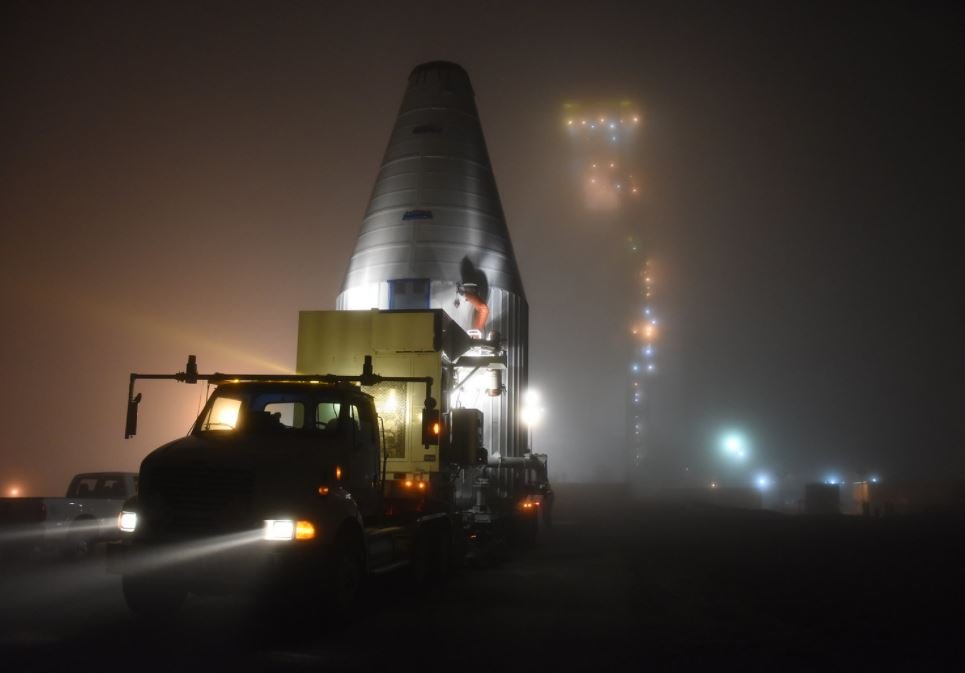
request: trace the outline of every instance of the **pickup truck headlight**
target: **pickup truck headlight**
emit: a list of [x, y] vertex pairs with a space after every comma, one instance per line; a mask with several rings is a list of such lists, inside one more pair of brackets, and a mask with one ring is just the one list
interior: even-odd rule
[[314, 539], [315, 535], [315, 527], [311, 522], [302, 520], [265, 520], [264, 535], [264, 540], [278, 540], [282, 541], [295, 539], [300, 540], [305, 540]]
[[134, 532], [137, 525], [137, 513], [130, 511], [121, 511], [118, 517], [118, 528], [124, 532]]

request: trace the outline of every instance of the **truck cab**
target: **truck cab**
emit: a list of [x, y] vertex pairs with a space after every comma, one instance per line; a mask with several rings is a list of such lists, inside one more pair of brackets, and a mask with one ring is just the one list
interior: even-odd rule
[[[425, 505], [427, 493], [412, 494], [400, 508], [397, 495], [386, 499], [383, 444], [373, 398], [356, 383], [339, 379], [317, 380], [309, 377], [259, 376], [246, 380], [211, 376], [219, 382], [187, 436], [153, 450], [141, 463], [139, 496], [126, 503], [118, 523], [126, 539], [108, 549], [108, 570], [122, 575], [125, 597], [133, 612], [153, 616], [174, 612], [189, 594], [210, 594], [238, 588], [261, 588], [283, 584], [290, 588], [311, 587], [306, 595], [326, 594], [327, 604], [346, 605], [353, 601], [363, 575], [412, 562], [416, 537], [423, 538], [426, 529], [442, 530], [432, 523], [448, 515]], [[355, 378], [376, 386], [380, 377], [370, 375]]]
[[[329, 541], [346, 522], [360, 524], [376, 514], [379, 477], [379, 450], [376, 419], [371, 397], [352, 385], [273, 382], [228, 382], [217, 387], [187, 437], [171, 442], [150, 454], [142, 464], [137, 535], [175, 539], [261, 529], [266, 521], [301, 517], [315, 520], [317, 541]], [[331, 497], [321, 501], [320, 492], [337, 496], [340, 507], [331, 507]]]

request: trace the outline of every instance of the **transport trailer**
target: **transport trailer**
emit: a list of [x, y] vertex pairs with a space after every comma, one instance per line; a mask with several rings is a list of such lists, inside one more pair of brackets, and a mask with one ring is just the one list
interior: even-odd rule
[[[499, 345], [471, 338], [440, 310], [419, 311], [326, 311], [301, 314], [298, 375], [199, 373], [192, 355], [185, 371], [174, 374], [131, 374], [126, 436], [135, 435], [140, 394], [134, 391], [138, 379], [163, 379], [216, 386], [187, 437], [170, 442], [149, 454], [141, 465], [138, 497], [127, 502], [118, 522], [125, 539], [108, 548], [108, 570], [121, 575], [125, 600], [136, 615], [158, 618], [178, 611], [189, 594], [208, 594], [243, 589], [268, 590], [288, 588], [313, 603], [340, 610], [351, 607], [366, 576], [408, 566], [407, 581], [423, 582], [444, 576], [461, 560], [486, 557], [486, 549], [503, 547], [523, 530], [535, 530], [534, 484], [516, 473], [524, 461], [540, 464], [538, 457], [524, 457], [504, 466], [481, 445], [483, 416], [479, 409], [452, 408], [454, 371], [467, 366], [478, 369], [500, 366]], [[361, 372], [356, 374], [304, 373], [311, 372]]]

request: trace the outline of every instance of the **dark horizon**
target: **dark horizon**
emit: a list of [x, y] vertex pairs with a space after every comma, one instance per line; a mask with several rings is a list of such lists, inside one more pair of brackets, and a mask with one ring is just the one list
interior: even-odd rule
[[748, 435], [756, 466], [813, 481], [830, 472], [888, 478], [965, 478], [962, 365], [964, 264], [957, 157], [961, 145], [960, 20], [950, 7], [804, 6], [617, 3], [539, 7], [368, 4], [353, 8], [247, 3], [147, 6], [20, 2], [5, 5], [0, 210], [4, 231], [0, 309], [5, 317], [0, 490], [19, 483], [30, 495], [58, 493], [75, 471], [134, 470], [147, 452], [186, 431], [203, 391], [161, 384], [145, 388], [139, 437], [123, 442], [124, 399], [129, 371], [179, 371], [191, 352], [205, 371], [290, 371], [294, 366], [298, 310], [333, 308], [410, 69], [427, 60], [452, 60], [469, 72], [530, 308], [532, 381], [546, 397], [547, 420], [533, 437], [558, 479], [610, 481], [621, 478], [627, 331], [618, 225], [585, 211], [570, 186], [559, 108], [565, 101], [631, 98], [645, 111], [638, 158], [650, 187], [638, 217], [652, 245], [663, 328], [653, 471], [664, 484], [689, 483], [721, 472], [715, 446], [721, 431], [736, 426]]

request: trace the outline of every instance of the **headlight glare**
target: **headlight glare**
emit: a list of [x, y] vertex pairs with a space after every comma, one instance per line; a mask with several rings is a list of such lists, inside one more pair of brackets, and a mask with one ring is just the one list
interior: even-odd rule
[[287, 541], [290, 540], [310, 540], [315, 538], [316, 532], [314, 525], [310, 521], [302, 520], [265, 520], [264, 534], [263, 536], [265, 540]]
[[291, 520], [265, 520], [264, 537], [265, 540], [293, 540], [295, 532], [295, 522]]
[[134, 532], [137, 525], [137, 515], [135, 512], [127, 511], [121, 511], [118, 517], [118, 528], [124, 532]]

